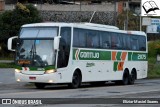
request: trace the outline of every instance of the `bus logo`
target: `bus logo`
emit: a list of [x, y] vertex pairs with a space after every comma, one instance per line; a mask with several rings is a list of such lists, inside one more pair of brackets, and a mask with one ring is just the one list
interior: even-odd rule
[[79, 60], [79, 49], [77, 49], [75, 55], [76, 60]]
[[99, 59], [100, 57], [100, 52], [96, 51], [82, 50], [77, 49], [75, 52], [75, 56], [74, 56], [76, 60], [90, 60]]
[[99, 52], [80, 52], [80, 58], [88, 58], [95, 59], [99, 59]]

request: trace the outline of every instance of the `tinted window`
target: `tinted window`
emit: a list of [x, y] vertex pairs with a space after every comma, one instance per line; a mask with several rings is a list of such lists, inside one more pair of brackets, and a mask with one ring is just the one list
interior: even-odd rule
[[103, 31], [90, 30], [84, 29], [74, 28], [73, 45], [75, 47], [92, 48], [110, 49], [125, 50], [145, 51], [146, 49], [146, 38], [142, 36], [136, 35], [127, 34], [123, 33], [119, 33]]
[[100, 47], [99, 38], [98, 31], [96, 31], [88, 30], [87, 37], [87, 47], [90, 48], [99, 48]]
[[124, 48], [125, 44], [124, 46], [123, 36], [125, 35], [121, 34], [117, 34], [118, 42], [119, 46], [118, 44], [118, 49], [124, 49]]
[[138, 41], [139, 39], [139, 50], [142, 51], [146, 51], [146, 37], [140, 36], [139, 37]]
[[106, 49], [112, 48], [111, 47], [111, 38], [108, 32], [100, 32], [100, 47]]
[[86, 47], [86, 43], [87, 31], [82, 29], [79, 29], [75, 28], [74, 31], [73, 36], [74, 34], [73, 39], [73, 46], [78, 47]]
[[129, 37], [126, 33], [125, 35], [125, 44], [126, 44], [125, 48], [126, 50], [130, 50], [131, 48], [130, 35]]
[[131, 42], [130, 40], [131, 44], [131, 49], [134, 50], [139, 50], [138, 37], [139, 36], [135, 36], [131, 35]]
[[61, 35], [59, 47], [58, 58], [58, 66], [57, 64], [58, 68], [66, 67], [68, 65], [69, 57], [70, 50], [71, 38], [71, 28], [69, 27], [62, 27], [61, 30], [60, 36]]
[[120, 34], [121, 38], [122, 45], [122, 49], [125, 50], [127, 48], [126, 41], [126, 35], [122, 34]]
[[111, 45], [112, 49], [121, 49], [122, 47], [122, 45], [120, 37], [117, 33], [110, 33], [111, 35]]

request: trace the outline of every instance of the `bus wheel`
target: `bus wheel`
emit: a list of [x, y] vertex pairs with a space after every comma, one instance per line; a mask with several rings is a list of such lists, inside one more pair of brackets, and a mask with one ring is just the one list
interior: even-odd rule
[[75, 71], [72, 78], [72, 83], [68, 84], [69, 87], [74, 89], [79, 87], [81, 84], [81, 76], [79, 72], [77, 71]]
[[123, 85], [128, 85], [129, 83], [129, 72], [126, 70], [125, 70], [123, 75], [122, 84]]
[[39, 89], [44, 89], [46, 85], [47, 84], [41, 83], [35, 83], [36, 88]]
[[132, 84], [130, 85], [134, 84], [136, 77], [136, 72], [133, 70], [132, 70], [130, 75], [129, 78], [129, 84]]

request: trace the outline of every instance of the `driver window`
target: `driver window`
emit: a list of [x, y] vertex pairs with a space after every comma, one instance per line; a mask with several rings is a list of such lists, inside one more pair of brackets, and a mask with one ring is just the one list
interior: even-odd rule
[[62, 27], [61, 30], [61, 34], [59, 35], [61, 35], [59, 47], [58, 58], [58, 62], [57, 67], [60, 68], [66, 67], [68, 64], [70, 51], [71, 37], [71, 28], [69, 27]]

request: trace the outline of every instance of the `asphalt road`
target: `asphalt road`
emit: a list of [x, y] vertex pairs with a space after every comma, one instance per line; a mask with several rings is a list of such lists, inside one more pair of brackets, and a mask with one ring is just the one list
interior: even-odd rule
[[[113, 83], [107, 83], [103, 86], [91, 86], [88, 84], [83, 84], [82, 88], [74, 89], [69, 89], [67, 86], [63, 85], [54, 85], [46, 87], [46, 89], [36, 89], [33, 84], [27, 83], [16, 83], [15, 79], [14, 78], [14, 69], [0, 69], [1, 74], [0, 77], [0, 98], [57, 98], [65, 98], [61, 100], [63, 100], [67, 98], [89, 98], [89, 100], [95, 98], [119, 98], [123, 99], [130, 98], [153, 98], [160, 99], [160, 79], [149, 79], [151, 80], [145, 79], [141, 80], [137, 80], [134, 85], [128, 85], [124, 86], [120, 85], [116, 85]], [[34, 105], [32, 106], [49, 107], [57, 106], [60, 107], [76, 107], [74, 106], [81, 107], [126, 107], [130, 106], [132, 107], [136, 106], [137, 107], [152, 107], [150, 106], [156, 107], [160, 107], [160, 102], [157, 106], [157, 104], [140, 104], [142, 105], [136, 104], [125, 104], [121, 105], [117, 104], [80, 104], [78, 105], [74, 104], [74, 105], [71, 103], [75, 103], [75, 101], [73, 100], [68, 100], [71, 104], [63, 105], [65, 104], [47, 105]], [[21, 105], [17, 107], [27, 107], [27, 105]], [[5, 105], [5, 107], [10, 106], [8, 107], [12, 107], [9, 105]], [[16, 105], [11, 105], [16, 107], [18, 106]], [[0, 107], [3, 106], [4, 105], [0, 105]]]
[[3, 84], [11, 84], [16, 83], [14, 76], [14, 69], [7, 69], [3, 68], [3, 70], [1, 67], [0, 71], [1, 75], [0, 76], [0, 85]]

